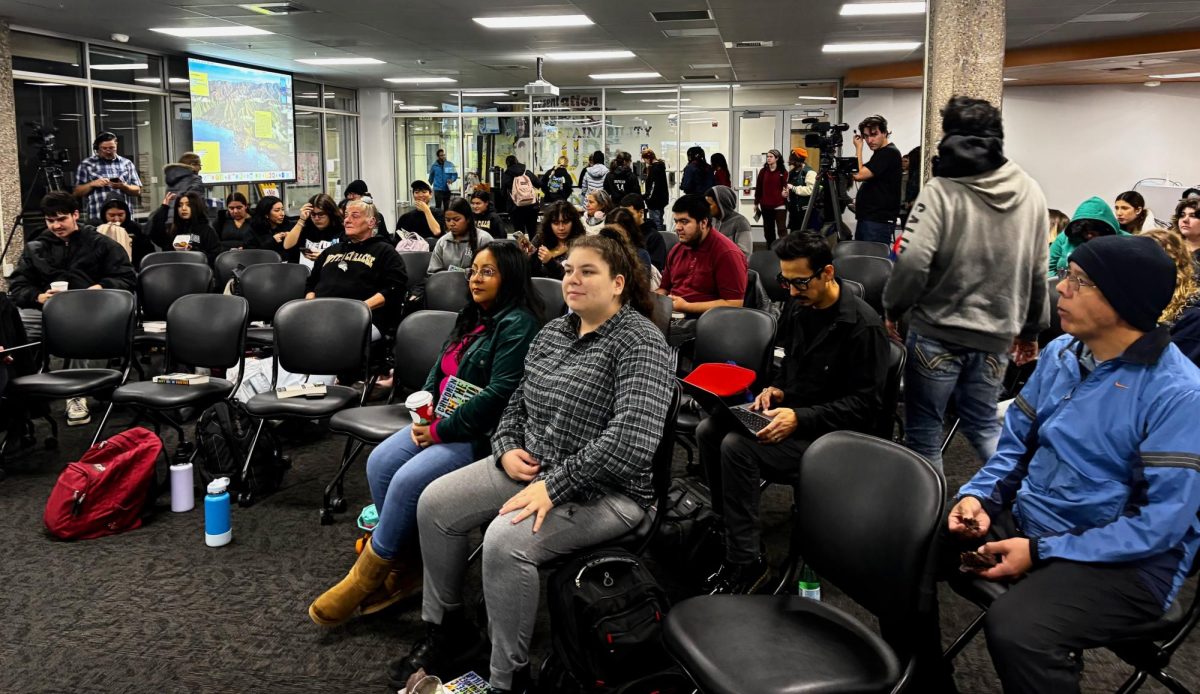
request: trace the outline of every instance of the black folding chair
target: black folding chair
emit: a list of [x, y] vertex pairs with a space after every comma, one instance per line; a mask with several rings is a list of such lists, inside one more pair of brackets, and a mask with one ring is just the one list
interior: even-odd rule
[[842, 256], [834, 258], [833, 263], [837, 277], [852, 280], [862, 284], [865, 290], [863, 299], [883, 316], [883, 293], [892, 269], [892, 262], [886, 258], [867, 256]]
[[249, 303], [250, 321], [267, 323], [269, 327], [249, 327], [247, 333], [247, 343], [252, 347], [269, 347], [274, 341], [274, 331], [270, 326], [278, 309], [290, 301], [304, 298], [308, 274], [307, 269], [301, 265], [290, 263], [273, 263], [248, 266], [243, 274], [240, 285], [242, 293]]
[[238, 266], [245, 268], [259, 264], [280, 263], [281, 259], [278, 253], [269, 249], [234, 249], [220, 253], [216, 258], [213, 266], [216, 279], [216, 291], [223, 292]]
[[534, 287], [542, 301], [545, 313], [544, 317], [548, 321], [566, 314], [566, 305], [561, 280], [543, 277], [533, 277], [532, 282]]
[[456, 314], [465, 308], [473, 301], [465, 272], [454, 270], [448, 270], [435, 273], [426, 279], [425, 292], [425, 308], [429, 310], [452, 312]]
[[208, 264], [207, 255], [200, 251], [178, 251], [172, 250], [170, 251], [152, 252], [143, 257], [140, 266], [139, 270], [144, 270], [152, 266], [161, 264], [178, 263]]
[[853, 240], [842, 240], [835, 245], [832, 252], [834, 258], [849, 256], [864, 256], [877, 257], [886, 259], [890, 257], [891, 248], [888, 244], [880, 242]]

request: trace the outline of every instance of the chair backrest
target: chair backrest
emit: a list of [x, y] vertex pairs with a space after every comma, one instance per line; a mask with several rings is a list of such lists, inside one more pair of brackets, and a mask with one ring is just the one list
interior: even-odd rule
[[367, 364], [372, 313], [363, 301], [339, 298], [315, 298], [310, 300], [293, 300], [280, 307], [273, 322], [274, 334], [275, 365], [295, 374], [361, 374]]
[[208, 264], [207, 255], [200, 251], [173, 251], [152, 252], [142, 258], [139, 269], [143, 270], [154, 265], [176, 263]]
[[855, 296], [859, 298], [863, 298], [865, 294], [865, 289], [862, 284], [856, 281], [840, 277], [836, 279], [842, 286], [847, 289]]
[[404, 264], [407, 280], [407, 288], [411, 289], [416, 286], [425, 281], [431, 257], [431, 251], [407, 251], [398, 253]]
[[544, 310], [544, 318], [548, 321], [561, 316], [565, 313], [567, 308], [563, 294], [562, 281], [557, 279], [544, 277], [536, 277], [531, 279], [534, 287], [542, 301]]
[[759, 277], [758, 273], [752, 269], [747, 269], [747, 284], [743, 299], [743, 307], [758, 308], [759, 292], [758, 294]]
[[898, 444], [856, 432], [840, 431], [821, 436], [803, 454], [800, 468], [794, 532], [797, 548], [814, 571], [878, 617], [884, 634], [903, 628], [927, 604], [921, 599], [923, 587], [932, 590], [933, 572], [928, 570], [931, 548], [945, 505], [945, 481], [941, 473], [921, 456]]
[[465, 272], [454, 270], [448, 270], [435, 273], [427, 278], [426, 283], [425, 302], [426, 308], [430, 310], [447, 311], [457, 313], [465, 308], [472, 300], [467, 278]]
[[788, 290], [780, 286], [776, 279], [780, 273], [780, 262], [778, 257], [772, 250], [760, 250], [752, 253], [749, 259], [749, 268], [757, 272], [767, 294], [772, 302], [785, 302], [789, 297]]
[[671, 388], [670, 401], [661, 437], [652, 460], [652, 474], [651, 483], [656, 500], [655, 507], [656, 511], [651, 530], [644, 539], [642, 545], [634, 550], [636, 554], [641, 554], [654, 538], [666, 514], [665, 510], [670, 506], [668, 497], [671, 485], [675, 443], [675, 426], [682, 396], [680, 383], [676, 379]]
[[697, 321], [693, 364], [732, 362], [739, 366], [754, 370], [758, 375], [759, 383], [769, 376], [777, 325], [774, 317], [767, 312], [747, 308], [717, 307], [702, 314]]
[[835, 245], [832, 252], [834, 258], [849, 256], [867, 256], [883, 258], [889, 258], [891, 249], [888, 244], [880, 242], [855, 240], [843, 240]]
[[308, 273], [306, 268], [298, 264], [290, 263], [274, 263], [249, 266], [243, 274], [240, 286], [243, 295], [249, 303], [250, 321], [272, 322], [278, 309], [287, 302], [304, 297]]
[[863, 285], [865, 292], [862, 298], [878, 312], [882, 315], [883, 311], [882, 299], [883, 293], [892, 269], [892, 263], [889, 259], [870, 256], [843, 256], [834, 258], [833, 263], [837, 277], [842, 277], [858, 282]]
[[906, 360], [906, 351], [904, 346], [892, 340], [888, 340], [888, 362], [885, 381], [881, 399], [881, 405], [876, 424], [872, 431], [878, 437], [891, 440], [894, 432], [896, 411], [899, 399], [901, 382]]
[[166, 320], [169, 308], [178, 298], [191, 294], [208, 293], [212, 285], [213, 271], [209, 266], [189, 263], [171, 263], [155, 265], [146, 268], [137, 275], [138, 291], [143, 320]]
[[654, 293], [651, 295], [654, 305], [653, 323], [663, 332], [664, 336], [669, 335], [670, 327], [671, 315], [673, 311], [673, 304], [669, 296]]
[[244, 355], [244, 342], [249, 319], [249, 305], [245, 298], [239, 296], [211, 294], [192, 294], [181, 297], [173, 303], [167, 313], [168, 330], [167, 337], [167, 350], [173, 364], [213, 368], [229, 368], [240, 363]]
[[136, 313], [136, 303], [133, 293], [123, 290], [103, 289], [99, 290], [75, 290], [55, 294], [47, 300], [42, 311], [43, 365], [47, 366], [51, 355], [71, 359], [98, 359], [129, 358]]
[[679, 242], [679, 239], [677, 233], [673, 231], [659, 231], [663, 239], [665, 248], [667, 253]]
[[395, 358], [394, 375], [395, 390], [409, 392], [421, 389], [434, 365], [439, 358], [457, 320], [457, 313], [435, 310], [421, 310], [405, 316], [396, 331], [394, 351]]
[[234, 270], [240, 265], [247, 268], [253, 265], [282, 262], [279, 254], [269, 249], [234, 249], [220, 253], [216, 258], [213, 266], [216, 277], [216, 291], [223, 291], [226, 285], [233, 276]]

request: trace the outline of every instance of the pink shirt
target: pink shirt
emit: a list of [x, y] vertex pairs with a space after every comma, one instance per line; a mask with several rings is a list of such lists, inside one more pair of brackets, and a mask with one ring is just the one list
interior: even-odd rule
[[[484, 329], [484, 325], [479, 325], [465, 337], [452, 344], [443, 354], [441, 358], [440, 367], [444, 375], [439, 384], [439, 395], [444, 392], [450, 377], [457, 375], [461, 357], [465, 348], [474, 337], [481, 333]], [[435, 442], [442, 443], [437, 434], [437, 420], [430, 426], [430, 434]]]

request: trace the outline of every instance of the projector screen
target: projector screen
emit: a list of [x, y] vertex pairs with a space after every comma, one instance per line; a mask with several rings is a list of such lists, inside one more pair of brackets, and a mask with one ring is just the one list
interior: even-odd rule
[[192, 112], [192, 148], [202, 159], [201, 177], [206, 184], [223, 184], [241, 182], [291, 181], [296, 179], [296, 154], [292, 76], [285, 74], [188, 58]]

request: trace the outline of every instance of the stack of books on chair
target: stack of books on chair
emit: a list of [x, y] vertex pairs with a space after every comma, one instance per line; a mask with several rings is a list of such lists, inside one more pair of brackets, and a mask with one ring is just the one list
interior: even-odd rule
[[277, 398], [283, 399], [297, 397], [320, 398], [326, 395], [326, 386], [322, 383], [306, 383], [293, 385], [276, 387], [276, 392]]
[[165, 333], [167, 330], [166, 321], [144, 321], [142, 324], [143, 331], [147, 333]]
[[209, 382], [209, 376], [204, 374], [184, 373], [173, 373], [156, 376], [151, 380], [155, 383], [178, 385], [201, 385]]

